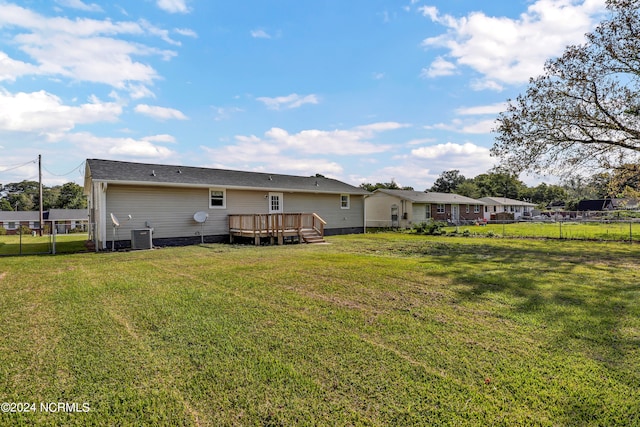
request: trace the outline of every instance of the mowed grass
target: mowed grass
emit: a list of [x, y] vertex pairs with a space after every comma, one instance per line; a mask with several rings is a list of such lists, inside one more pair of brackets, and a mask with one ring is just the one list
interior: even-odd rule
[[73, 402], [90, 404], [90, 412], [68, 413], [0, 413], [1, 425], [406, 425], [607, 425], [640, 425], [640, 245], [585, 242], [436, 237], [385, 233], [327, 238], [331, 245], [297, 245], [268, 247], [209, 245], [124, 253], [97, 253], [0, 259], [0, 402]]
[[468, 233], [472, 235], [484, 236], [489, 234], [506, 237], [522, 237], [589, 240], [622, 241], [640, 241], [640, 222], [613, 222], [609, 223], [595, 222], [568, 222], [522, 222], [506, 224], [488, 224], [484, 226], [477, 226], [473, 225], [443, 228], [449, 233]]
[[[37, 236], [33, 236], [30, 234], [26, 234], [21, 237], [20, 235], [4, 235], [0, 236], [0, 256], [6, 256], [36, 254], [43, 254], [52, 252], [53, 242], [53, 236], [49, 235]], [[56, 253], [73, 253], [85, 250], [84, 245], [88, 237], [87, 233], [73, 233], [69, 234], [59, 234], [55, 236], [55, 243]]]

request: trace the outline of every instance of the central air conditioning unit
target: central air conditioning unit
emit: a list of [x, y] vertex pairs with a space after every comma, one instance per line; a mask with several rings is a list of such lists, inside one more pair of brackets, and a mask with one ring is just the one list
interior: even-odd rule
[[135, 250], [153, 249], [152, 237], [152, 233], [153, 229], [135, 229], [131, 231], [131, 249]]

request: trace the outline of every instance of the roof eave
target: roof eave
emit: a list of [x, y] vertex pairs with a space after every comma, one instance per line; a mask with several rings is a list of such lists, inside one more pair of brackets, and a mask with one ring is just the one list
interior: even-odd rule
[[93, 182], [119, 185], [136, 186], [168, 187], [177, 188], [220, 188], [236, 190], [262, 191], [298, 193], [329, 194], [367, 195], [368, 193], [364, 192], [344, 191], [325, 191], [318, 189], [289, 188], [271, 187], [262, 187], [244, 186], [217, 184], [213, 183], [209, 184], [183, 183], [167, 182], [132, 181], [103, 179], [92, 179]]

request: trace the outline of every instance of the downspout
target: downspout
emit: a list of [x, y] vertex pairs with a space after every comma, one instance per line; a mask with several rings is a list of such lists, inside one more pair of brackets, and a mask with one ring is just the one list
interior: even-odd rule
[[363, 195], [363, 226], [364, 234], [366, 234], [367, 227], [366, 226], [366, 198], [370, 196], [371, 195]]

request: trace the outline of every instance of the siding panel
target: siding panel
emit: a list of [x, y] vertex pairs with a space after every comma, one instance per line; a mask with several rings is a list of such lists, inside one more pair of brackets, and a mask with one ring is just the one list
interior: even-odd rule
[[[209, 190], [205, 188], [150, 187], [109, 184], [107, 192], [106, 204], [107, 228], [107, 242], [113, 238], [109, 214], [113, 212], [118, 218], [121, 224], [117, 231], [116, 240], [128, 240], [131, 235], [131, 230], [145, 228], [148, 222], [154, 230], [153, 238], [197, 237], [201, 230], [201, 225], [193, 220], [194, 212], [205, 211], [210, 215], [204, 226], [204, 235], [228, 235], [228, 214], [241, 214], [268, 213], [268, 200], [265, 196], [268, 191], [226, 190], [226, 209], [209, 209]], [[283, 202], [285, 213], [318, 213], [327, 223], [324, 229], [363, 228], [364, 197], [351, 195], [349, 209], [340, 209], [340, 194], [284, 193]]]

